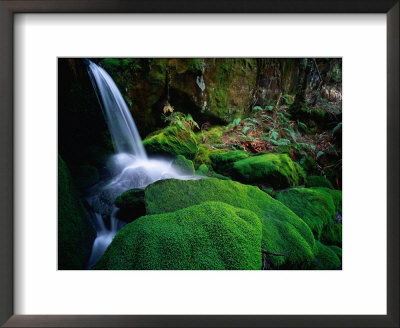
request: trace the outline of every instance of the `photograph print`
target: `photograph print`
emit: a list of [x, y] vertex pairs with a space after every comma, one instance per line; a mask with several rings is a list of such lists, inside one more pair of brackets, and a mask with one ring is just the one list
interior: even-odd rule
[[58, 270], [342, 270], [342, 58], [58, 58]]

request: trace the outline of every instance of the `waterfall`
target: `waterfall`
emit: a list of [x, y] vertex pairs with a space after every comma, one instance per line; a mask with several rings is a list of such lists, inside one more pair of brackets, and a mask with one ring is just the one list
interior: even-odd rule
[[98, 184], [89, 190], [86, 199], [92, 211], [90, 214], [96, 230], [97, 235], [92, 248], [92, 253], [87, 268], [90, 269], [98, 260], [105, 251], [118, 231], [124, 226], [125, 222], [118, 220], [118, 210], [114, 204], [115, 198], [128, 189], [138, 188], [143, 189], [150, 184], [158, 180], [174, 178], [184, 180], [200, 178], [194, 175], [188, 176], [183, 174], [172, 165], [172, 161], [160, 158], [154, 159], [148, 158], [134, 121], [122, 96], [111, 76], [102, 68], [91, 61], [87, 61], [89, 75], [98, 100], [113, 141], [115, 153], [107, 162], [106, 166], [111, 176], [109, 180]]
[[105, 118], [117, 153], [129, 153], [143, 159], [147, 158], [140, 136], [127, 106], [115, 83], [109, 74], [102, 68], [90, 61], [89, 60], [88, 70], [91, 81]]

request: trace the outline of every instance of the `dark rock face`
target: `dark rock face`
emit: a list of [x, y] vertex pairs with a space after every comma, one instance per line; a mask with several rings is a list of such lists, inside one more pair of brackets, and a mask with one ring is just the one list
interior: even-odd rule
[[90, 221], [88, 214], [80, 201], [79, 196], [72, 183], [68, 168], [62, 158], [59, 155], [58, 170], [58, 269], [65, 270], [84, 269], [89, 259], [92, 247], [96, 234], [95, 230]]
[[115, 205], [120, 209], [118, 213], [118, 218], [126, 222], [131, 222], [135, 219], [146, 214], [145, 204], [144, 199], [144, 189], [132, 189], [123, 193], [115, 199]]
[[167, 100], [177, 112], [190, 113], [199, 124], [209, 122], [213, 124], [230, 123], [233, 118], [251, 110], [252, 106], [264, 103], [278, 97], [279, 93], [289, 93], [294, 91], [298, 72], [298, 62], [294, 59], [277, 59], [209, 58], [186, 58], [120, 59], [109, 58], [98, 61], [114, 79], [122, 93], [138, 126], [140, 132], [144, 135], [151, 132], [154, 126], [162, 127], [161, 115], [163, 106]]

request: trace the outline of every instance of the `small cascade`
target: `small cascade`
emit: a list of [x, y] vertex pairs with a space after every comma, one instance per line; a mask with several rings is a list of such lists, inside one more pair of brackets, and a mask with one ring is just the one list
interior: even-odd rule
[[126, 223], [118, 219], [118, 210], [114, 204], [115, 198], [125, 191], [134, 188], [144, 189], [150, 184], [163, 179], [179, 179], [183, 180], [198, 179], [200, 177], [183, 175], [177, 169], [172, 166], [172, 161], [160, 158], [154, 159], [148, 158], [134, 121], [123, 98], [111, 76], [102, 68], [88, 60], [88, 72], [99, 102], [114, 144], [115, 154], [108, 161], [106, 166], [111, 175], [110, 179], [97, 185], [89, 190], [86, 200], [92, 211], [91, 215], [96, 229], [97, 235], [92, 248], [92, 253], [87, 268], [91, 268], [103, 254], [116, 234]]
[[146, 159], [147, 155], [144, 148], [138, 131], [127, 106], [115, 83], [109, 74], [102, 68], [90, 61], [88, 68], [90, 78], [100, 104], [117, 153], [127, 153], [132, 154], [142, 159]]

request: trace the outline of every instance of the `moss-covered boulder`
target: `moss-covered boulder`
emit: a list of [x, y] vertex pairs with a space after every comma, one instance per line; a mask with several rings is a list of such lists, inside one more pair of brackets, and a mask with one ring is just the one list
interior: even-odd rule
[[326, 178], [322, 176], [308, 176], [307, 179], [306, 187], [324, 187], [332, 189], [334, 189], [334, 188], [331, 182]]
[[173, 212], [145, 216], [125, 226], [116, 236], [104, 254], [93, 269], [140, 270], [256, 270], [261, 268], [261, 224], [259, 218], [251, 211], [237, 208], [220, 202], [207, 202], [189, 207]]
[[220, 150], [213, 152], [209, 155], [210, 161], [211, 159], [212, 168], [217, 172], [224, 175], [230, 175], [232, 172], [234, 163], [247, 158], [251, 155], [247, 152], [243, 151], [234, 151]]
[[340, 260], [341, 262], [342, 260], [342, 248], [334, 245], [330, 245], [329, 247], [332, 251], [333, 250]]
[[224, 180], [231, 180], [231, 178], [217, 173], [212, 170], [209, 168], [204, 164], [203, 164], [199, 166], [199, 167], [196, 171], [196, 175], [206, 177], [212, 177]]
[[321, 236], [320, 241], [327, 245], [332, 245], [340, 247], [342, 247], [342, 224], [343, 223], [334, 221], [335, 222], [330, 221], [326, 226], [324, 226]]
[[174, 160], [172, 165], [180, 172], [185, 175], [193, 175], [195, 171], [194, 166], [192, 161], [187, 159], [182, 155], [178, 155]]
[[208, 145], [199, 143], [201, 144], [198, 144], [198, 152], [194, 160], [194, 163], [196, 167], [198, 167], [203, 164], [207, 165], [207, 166], [211, 167], [211, 165], [210, 154], [214, 152]]
[[58, 269], [64, 270], [84, 269], [89, 259], [93, 243], [96, 233], [90, 221], [88, 214], [80, 201], [79, 196], [72, 182], [69, 171], [63, 159], [59, 155], [58, 160]]
[[114, 202], [115, 206], [119, 208], [118, 218], [126, 222], [130, 222], [139, 217], [143, 216], [146, 212], [144, 200], [144, 189], [132, 189], [124, 192], [116, 198]]
[[315, 270], [337, 270], [341, 268], [341, 261], [335, 252], [331, 247], [326, 246], [318, 241], [315, 242], [314, 250], [315, 258], [311, 268]]
[[143, 144], [148, 154], [155, 155], [165, 155], [174, 157], [179, 155], [183, 155], [188, 159], [194, 159], [198, 151], [198, 147], [194, 133], [190, 131], [189, 132], [176, 127], [170, 126], [154, 134], [153, 134], [144, 140]]
[[333, 200], [331, 196], [308, 188], [291, 188], [278, 193], [277, 199], [288, 207], [302, 219], [306, 222], [313, 232], [316, 239], [320, 240], [323, 229], [329, 224], [334, 222], [335, 214], [335, 208]]
[[221, 180], [213, 178], [205, 179], [184, 181], [172, 179], [159, 181], [147, 187], [145, 191], [146, 210], [148, 214], [159, 214], [171, 212], [208, 201], [220, 201], [236, 207], [251, 210], [260, 218], [263, 229], [263, 234], [261, 247], [267, 251], [285, 255], [271, 258], [273, 268], [305, 268], [310, 265], [313, 258], [314, 237], [309, 227], [295, 214], [287, 207], [256, 187], [242, 184], [238, 182]]
[[222, 140], [222, 136], [224, 132], [227, 128], [226, 126], [215, 126], [207, 130], [200, 132], [202, 140], [202, 142], [212, 145], [220, 145], [223, 143]]
[[298, 163], [292, 161], [287, 154], [278, 154], [270, 153], [251, 157], [234, 162], [233, 167], [233, 175], [239, 179], [237, 180], [247, 183], [253, 183], [262, 184], [273, 187], [275, 189], [280, 189], [292, 186], [297, 186], [303, 184], [305, 179], [305, 173]]
[[203, 176], [207, 176], [211, 175], [211, 171], [208, 167], [207, 165], [203, 164], [202, 163], [196, 171], [196, 175]]
[[327, 245], [335, 245], [342, 248], [342, 191], [323, 187], [314, 187], [308, 189], [314, 190], [322, 194], [326, 195], [326, 197], [332, 197], [336, 213], [334, 220], [329, 222], [323, 229], [320, 241]]
[[324, 187], [314, 187], [309, 189], [317, 191], [320, 193], [331, 196], [333, 200], [335, 206], [335, 210], [340, 214], [342, 214], [342, 191], [340, 190], [332, 189]]

